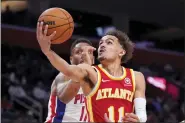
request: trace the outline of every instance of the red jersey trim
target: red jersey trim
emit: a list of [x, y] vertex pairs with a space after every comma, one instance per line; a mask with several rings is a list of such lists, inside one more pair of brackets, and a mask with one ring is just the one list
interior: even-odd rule
[[92, 66], [92, 67], [96, 69], [98, 77], [98, 78], [97, 82], [95, 86], [92, 90], [86, 97], [86, 101], [87, 105], [86, 106], [88, 107], [86, 107], [88, 111], [89, 117], [91, 122], [94, 122], [93, 114], [92, 109], [91, 97], [96, 93], [99, 88], [99, 87], [101, 83], [101, 76], [100, 72], [96, 67]]
[[[133, 87], [133, 92], [135, 95], [136, 85], [135, 78], [135, 74], [133, 69], [130, 69], [132, 81]], [[133, 105], [133, 114], [134, 112], [134, 103]]]
[[135, 74], [133, 70], [134, 69], [130, 69], [131, 73], [131, 76], [133, 84], [133, 91], [135, 94], [136, 85], [135, 78]]
[[95, 70], [96, 69], [98, 77], [97, 81], [93, 89], [92, 90], [86, 97], [91, 97], [96, 93], [99, 88], [101, 81], [101, 76], [100, 72], [96, 67], [92, 66]]
[[56, 110], [57, 106], [56, 107], [57, 103], [57, 99], [55, 95], [50, 95], [50, 97], [48, 107], [49, 111], [48, 112], [48, 116], [45, 122], [48, 123], [52, 123], [54, 118], [55, 118], [56, 114]]
[[126, 69], [123, 67], [122, 66], [123, 70], [123, 75], [119, 77], [116, 77], [111, 75], [103, 68], [101, 64], [98, 65], [98, 66], [102, 72], [103, 71], [106, 75], [106, 76], [113, 80], [121, 80], [125, 78], [126, 76]]

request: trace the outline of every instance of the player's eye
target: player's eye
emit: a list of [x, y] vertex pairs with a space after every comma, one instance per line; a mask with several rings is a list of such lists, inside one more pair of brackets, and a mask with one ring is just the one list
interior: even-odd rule
[[103, 43], [101, 42], [98, 44], [101, 45]]
[[94, 52], [90, 51], [87, 53], [91, 54]]
[[108, 41], [107, 44], [112, 44], [112, 42], [110, 41]]
[[79, 49], [77, 52], [76, 50], [76, 54], [81, 54], [81, 51]]

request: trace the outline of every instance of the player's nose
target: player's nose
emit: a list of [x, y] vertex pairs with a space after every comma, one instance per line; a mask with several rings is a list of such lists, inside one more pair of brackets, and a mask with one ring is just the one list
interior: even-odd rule
[[105, 50], [106, 46], [105, 48], [105, 45], [101, 45], [99, 49], [99, 51]]
[[104, 42], [103, 42], [99, 45], [100, 49], [103, 45], [105, 48], [106, 43]]

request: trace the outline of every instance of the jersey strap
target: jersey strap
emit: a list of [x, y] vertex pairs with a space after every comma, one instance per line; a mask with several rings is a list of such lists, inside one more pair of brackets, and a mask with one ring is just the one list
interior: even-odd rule
[[118, 77], [113, 76], [106, 71], [102, 66], [103, 65], [99, 64], [98, 67], [100, 71], [102, 76], [107, 76], [109, 79], [114, 80], [122, 80], [127, 76], [127, 72], [125, 68], [123, 66], [123, 75], [122, 75]]

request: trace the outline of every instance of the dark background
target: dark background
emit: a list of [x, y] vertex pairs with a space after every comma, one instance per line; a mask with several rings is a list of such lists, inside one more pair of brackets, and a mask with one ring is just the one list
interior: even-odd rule
[[[13, 5], [10, 0], [4, 0], [1, 2], [2, 6], [2, 12], [1, 14], [2, 20], [2, 91], [1, 109], [2, 115], [2, 122], [19, 122], [23, 123], [34, 122], [44, 122], [47, 114], [47, 107], [51, 84], [53, 80], [58, 73], [56, 69], [51, 66], [49, 62], [40, 50], [36, 40], [35, 29], [38, 17], [44, 10], [53, 7], [60, 7], [66, 9], [73, 17], [75, 24], [74, 34], [69, 41], [59, 45], [54, 45], [53, 48], [60, 56], [69, 62], [69, 49], [72, 42], [79, 37], [85, 37], [90, 39], [96, 48], [99, 39], [102, 33], [111, 28], [116, 28], [126, 32], [136, 45], [136, 49], [134, 53], [134, 58], [127, 64], [123, 65], [142, 72], [145, 75], [147, 86], [146, 92], [147, 102], [148, 123], [167, 122], [178, 122], [184, 119], [185, 114], [183, 114], [184, 104], [185, 80], [184, 75], [184, 56], [182, 52], [184, 51], [184, 23], [183, 0], [141, 0], [137, 1], [133, 0], [118, 0], [114, 1], [110, 0], [96, 0], [90, 1], [80, 0], [76, 1], [72, 0], [42, 0], [14, 1]], [[166, 89], [163, 90], [149, 83], [148, 77], [159, 77], [166, 81]], [[95, 64], [99, 64], [97, 60]]]

